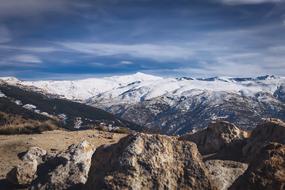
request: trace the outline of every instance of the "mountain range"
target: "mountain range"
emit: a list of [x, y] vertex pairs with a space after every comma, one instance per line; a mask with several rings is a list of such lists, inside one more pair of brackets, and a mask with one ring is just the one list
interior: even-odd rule
[[[176, 78], [155, 76], [142, 73], [137, 73], [130, 75], [96, 78], [91, 78], [79, 80], [57, 80], [35, 81], [22, 81], [12, 77], [2, 77], [1, 80], [10, 85], [28, 89], [39, 93], [56, 95], [57, 98], [70, 100], [105, 110], [123, 119], [155, 131], [166, 134], [176, 134], [180, 135], [189, 132], [199, 130], [206, 127], [211, 120], [226, 120], [235, 124], [244, 129], [252, 129], [259, 123], [262, 118], [274, 117], [285, 120], [285, 77], [270, 76], [268, 75], [264, 76], [243, 78], [225, 77], [199, 78], [185, 77]], [[1, 90], [0, 96], [6, 93]]]

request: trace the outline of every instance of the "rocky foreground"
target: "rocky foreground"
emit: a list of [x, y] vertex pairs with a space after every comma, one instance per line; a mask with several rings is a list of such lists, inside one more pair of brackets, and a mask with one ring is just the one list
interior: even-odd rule
[[271, 119], [256, 127], [251, 133], [244, 131], [229, 123], [220, 121], [212, 123], [208, 128], [192, 134], [188, 134], [179, 138], [160, 135], [154, 135], [138, 133], [131, 134], [120, 139], [118, 143], [103, 145], [97, 148], [87, 141], [72, 145], [65, 150], [54, 153], [45, 150], [39, 147], [30, 147], [26, 153], [21, 156], [22, 161], [7, 174], [7, 180], [16, 187], [31, 189], [110, 189], [118, 190], [123, 189], [156, 189], [160, 190], [187, 189], [217, 189], [221, 190], [266, 189], [283, 190], [285, 186], [285, 125], [282, 121]]

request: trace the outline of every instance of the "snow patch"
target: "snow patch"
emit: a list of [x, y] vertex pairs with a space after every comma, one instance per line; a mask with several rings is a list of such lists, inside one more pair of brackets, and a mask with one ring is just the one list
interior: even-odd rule
[[26, 104], [22, 107], [29, 110], [33, 110], [37, 108], [35, 105], [30, 104]]
[[0, 91], [0, 98], [6, 98], [7, 96], [3, 93]]
[[82, 122], [83, 124], [81, 117], [76, 117], [74, 123], [74, 128], [76, 129], [80, 129], [82, 126]]
[[58, 115], [58, 116], [61, 122], [65, 125], [68, 118], [66, 115], [67, 114], [62, 114], [64, 113]]
[[23, 105], [21, 101], [20, 100], [16, 100], [13, 102], [17, 105], [21, 105], [19, 106]]

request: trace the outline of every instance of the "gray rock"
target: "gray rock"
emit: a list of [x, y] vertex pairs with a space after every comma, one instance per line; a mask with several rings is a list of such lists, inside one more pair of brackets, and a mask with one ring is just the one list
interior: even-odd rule
[[24, 154], [22, 158], [22, 162], [17, 166], [12, 169], [7, 175], [7, 180], [16, 185], [29, 185], [36, 179], [37, 175], [36, 176], [38, 166], [42, 161], [43, 155], [44, 157], [47, 153], [46, 151], [38, 147], [30, 147], [28, 151]]
[[192, 134], [187, 134], [180, 137], [180, 140], [187, 140], [196, 143], [201, 154], [205, 155], [206, 154], [211, 154], [220, 151], [228, 146], [231, 146], [232, 144], [240, 141], [247, 137], [247, 133], [244, 131], [235, 126], [235, 125], [228, 122], [222, 121], [217, 121], [210, 123], [210, 124], [208, 128], [207, 128]]
[[23, 186], [31, 184], [33, 180], [37, 177], [36, 173], [38, 164], [36, 160], [35, 159], [31, 161], [30, 160], [26, 161], [24, 161], [17, 166], [15, 167], [7, 174], [6, 179], [10, 182], [16, 185], [23, 185]]
[[29, 149], [21, 159], [24, 161], [31, 161], [36, 160], [40, 163], [41, 162], [43, 157], [47, 154], [47, 151], [38, 147], [30, 147]]
[[106, 189], [119, 190], [123, 189], [142, 190], [156, 189], [159, 190], [182, 189], [201, 189], [205, 190], [210, 189], [215, 189], [211, 184], [209, 179], [208, 172], [204, 164], [195, 144], [187, 141], [179, 141], [178, 138], [159, 135], [136, 134], [132, 134], [122, 139], [116, 144], [106, 146], [102, 146], [97, 149], [92, 158], [92, 163], [87, 182], [84, 189]]
[[205, 162], [205, 164], [209, 171], [210, 177], [215, 185], [220, 190], [227, 190], [233, 183], [238, 177], [244, 173], [248, 166], [247, 164], [233, 161], [223, 160], [209, 160]]
[[79, 144], [70, 146], [67, 151], [58, 154], [53, 158], [49, 158], [49, 161], [46, 162], [44, 168], [49, 168], [47, 169], [53, 168], [48, 174], [46, 170], [39, 171], [41, 178], [37, 182], [36, 180], [31, 189], [49, 189], [58, 190], [76, 188], [80, 188], [86, 182], [91, 162], [91, 157], [94, 152], [94, 148], [92, 144], [91, 144], [86, 141], [84, 141]]

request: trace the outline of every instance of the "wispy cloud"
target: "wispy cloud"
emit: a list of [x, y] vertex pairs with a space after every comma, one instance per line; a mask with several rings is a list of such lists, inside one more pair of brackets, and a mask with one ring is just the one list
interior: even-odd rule
[[42, 61], [38, 56], [26, 54], [22, 54], [24, 55], [17, 55], [9, 58], [9, 60], [13, 62], [28, 63], [42, 63]]
[[65, 48], [76, 52], [94, 55], [95, 56], [123, 56], [121, 55], [137, 58], [142, 58], [160, 61], [186, 60], [193, 56], [193, 53], [189, 47], [185, 46], [181, 46], [162, 44], [122, 44], [100, 43], [93, 43], [71, 42], [63, 42], [58, 44], [62, 45]]
[[126, 65], [130, 65], [134, 64], [132, 61], [124, 60], [119, 62], [121, 63], [119, 64]]
[[59, 48], [51, 46], [23, 46], [7, 45], [0, 45], [0, 49], [7, 50], [14, 50], [27, 52], [40, 53], [46, 53], [59, 52], [60, 50]]

